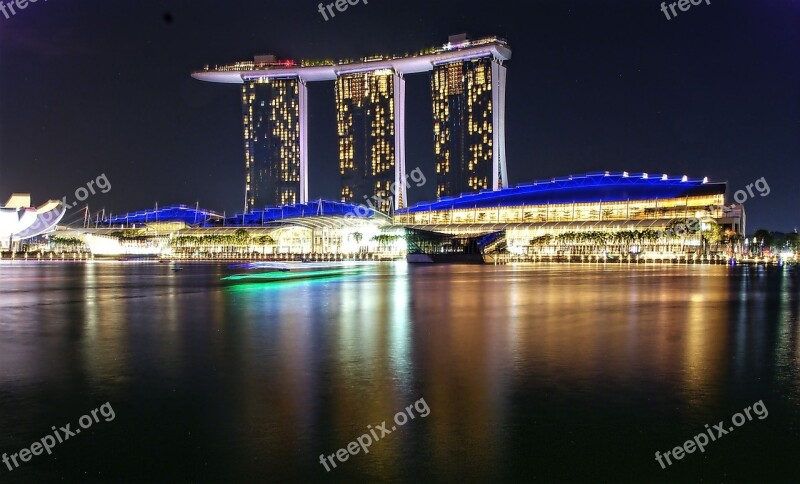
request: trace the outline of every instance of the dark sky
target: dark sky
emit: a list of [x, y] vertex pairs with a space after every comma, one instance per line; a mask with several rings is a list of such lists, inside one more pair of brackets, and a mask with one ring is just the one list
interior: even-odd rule
[[[402, 53], [444, 43], [450, 33], [468, 32], [473, 37], [495, 34], [507, 38], [514, 53], [509, 65], [507, 140], [510, 183], [602, 170], [662, 173], [729, 181], [729, 195], [765, 176], [771, 191], [747, 202], [749, 232], [761, 227], [788, 231], [800, 224], [800, 0], [710, 0], [667, 21], [657, 0], [439, 1], [373, 0], [353, 6], [326, 22], [317, 11], [317, 0], [254, 1], [40, 0], [10, 18], [0, 17], [0, 199], [15, 191], [32, 192], [35, 203], [69, 194], [104, 172], [113, 188], [88, 200], [93, 211], [103, 207], [116, 213], [171, 203], [192, 203], [230, 213], [241, 209], [243, 198], [243, 149], [238, 86], [205, 84], [188, 76], [204, 65], [250, 59], [256, 53], [273, 53], [286, 58], [346, 58], [378, 53]], [[312, 197], [336, 198], [337, 164], [333, 84], [329, 83], [310, 86], [310, 188]], [[429, 198], [433, 191], [432, 125], [427, 74], [408, 77], [408, 168], [422, 167], [430, 183], [409, 193], [412, 202]]]

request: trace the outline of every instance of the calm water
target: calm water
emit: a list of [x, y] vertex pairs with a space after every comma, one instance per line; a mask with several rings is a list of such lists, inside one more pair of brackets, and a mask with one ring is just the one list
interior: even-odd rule
[[[468, 481], [796, 481], [800, 431], [799, 275], [789, 270], [678, 266], [633, 267], [580, 265], [411, 267], [390, 263], [363, 275], [311, 281], [225, 287], [217, 281], [230, 270], [222, 265], [190, 265], [176, 274], [163, 264], [28, 264], [0, 265], [0, 452], [15, 453], [69, 422], [75, 430], [79, 417], [109, 401], [115, 420], [100, 422], [11, 472], [0, 463], [0, 482], [87, 481]], [[666, 452], [723, 420], [762, 399], [769, 417], [752, 421], [662, 471], [654, 451]], [[319, 454], [332, 454], [375, 426], [422, 398], [431, 415], [415, 418], [328, 473], [319, 462]]]

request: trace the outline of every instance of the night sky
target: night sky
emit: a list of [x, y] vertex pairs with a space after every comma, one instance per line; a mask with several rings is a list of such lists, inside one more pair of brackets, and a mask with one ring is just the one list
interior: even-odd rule
[[[231, 213], [241, 210], [244, 196], [244, 167], [239, 86], [202, 83], [189, 75], [203, 66], [250, 59], [255, 54], [273, 53], [282, 58], [350, 58], [379, 53], [403, 53], [445, 43], [448, 35], [467, 31], [472, 37], [496, 35], [507, 39], [514, 53], [509, 68], [507, 132], [508, 171], [511, 183], [602, 170], [660, 173], [728, 181], [731, 200], [734, 192], [765, 176], [772, 192], [747, 201], [748, 233], [760, 227], [789, 231], [800, 224], [797, 208], [800, 179], [800, 0], [711, 0], [667, 20], [656, 0], [600, 1], [559, 0], [539, 1], [371, 1], [355, 5], [326, 22], [317, 10], [318, 1], [160, 1], [40, 0], [8, 19], [0, 13], [0, 199], [13, 192], [32, 192], [35, 204], [69, 194], [104, 172], [113, 188], [88, 200], [92, 211], [104, 208], [115, 213], [183, 202]], [[310, 85], [310, 196], [336, 199], [338, 179], [333, 82]], [[408, 170], [419, 167], [428, 175], [428, 185], [408, 192], [412, 202], [430, 199], [434, 191], [432, 126], [428, 74], [407, 77]]]

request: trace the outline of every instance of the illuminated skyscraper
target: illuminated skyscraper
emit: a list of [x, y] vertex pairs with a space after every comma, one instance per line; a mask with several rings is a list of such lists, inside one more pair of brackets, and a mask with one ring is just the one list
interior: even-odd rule
[[396, 163], [396, 149], [404, 149], [396, 136], [396, 126], [402, 132], [402, 122], [398, 126], [395, 109], [396, 103], [403, 105], [404, 80], [389, 69], [341, 75], [337, 77], [335, 86], [339, 145], [340, 172], [342, 179], [341, 202], [373, 204], [377, 210], [388, 213], [394, 208], [402, 208], [403, 203], [404, 183], [402, 165]]
[[434, 141], [437, 181], [437, 197], [451, 196], [488, 189], [496, 190], [507, 186], [504, 126], [506, 68], [490, 56], [435, 65], [431, 77], [434, 120]]
[[404, 208], [408, 205], [405, 160], [405, 76], [433, 71], [432, 80], [438, 195], [444, 196], [485, 189], [497, 190], [508, 186], [504, 132], [506, 69], [503, 63], [511, 58], [511, 52], [505, 40], [495, 37], [471, 40], [463, 34], [450, 37], [446, 45], [403, 56], [377, 55], [354, 61], [309, 60], [298, 63], [291, 60], [278, 61], [274, 56], [258, 56], [256, 60], [205, 68], [192, 74], [194, 78], [214, 83], [243, 84], [245, 143], [247, 174], [246, 209], [308, 201], [306, 82], [335, 82], [342, 202], [370, 205], [383, 212]]
[[300, 119], [305, 117], [305, 84], [297, 78], [257, 78], [244, 81], [242, 90], [246, 173], [246, 190], [245, 211], [272, 206], [307, 202], [307, 178], [304, 173], [306, 164], [305, 135], [306, 123]]

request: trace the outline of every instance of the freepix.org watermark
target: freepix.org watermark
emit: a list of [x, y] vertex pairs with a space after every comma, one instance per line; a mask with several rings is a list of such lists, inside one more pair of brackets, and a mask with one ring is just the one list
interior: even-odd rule
[[345, 12], [350, 6], [354, 6], [363, 1], [364, 6], [368, 4], [368, 0], [337, 0], [326, 5], [321, 2], [318, 6], [318, 11], [323, 17], [325, 21], [329, 20], [328, 14], [330, 14], [330, 18], [334, 18], [336, 15], [334, 11], [334, 8], [341, 13]]
[[[702, 223], [708, 221], [712, 222], [715, 220], [708, 214], [705, 218], [692, 217], [682, 220], [676, 220], [675, 224], [661, 231], [661, 237], [680, 237], [691, 234], [695, 234], [702, 229]], [[754, 182], [746, 185], [744, 189], [737, 190], [733, 196], [734, 200], [741, 205], [756, 196], [753, 187], [761, 197], [766, 197], [772, 192], [764, 176]], [[732, 209], [723, 205], [713, 205], [708, 207], [708, 213], [720, 211], [725, 214], [729, 213]]]
[[[658, 450], [655, 454], [655, 459], [663, 469], [672, 464], [670, 455], [676, 460], [680, 460], [687, 454], [693, 453], [699, 449], [701, 453], [705, 452], [705, 447], [711, 442], [713, 442], [725, 435], [734, 431], [736, 427], [741, 427], [745, 423], [753, 420], [753, 415], [751, 415], [751, 409], [760, 421], [768, 417], [768, 411], [762, 399], [753, 405], [747, 407], [740, 413], [733, 414], [732, 421], [733, 425], [726, 428], [725, 421], [721, 421], [712, 428], [707, 424], [705, 425], [706, 431], [694, 436], [694, 438], [686, 441], [682, 446], [678, 446], [666, 452], [662, 455]], [[666, 459], [667, 465], [663, 464]]]
[[47, 435], [34, 443], [28, 448], [24, 448], [18, 452], [11, 454], [3, 453], [2, 457], [2, 461], [10, 471], [20, 467], [20, 462], [25, 463], [29, 462], [34, 456], [39, 456], [46, 452], [49, 456], [56, 445], [61, 444], [80, 433], [82, 429], [88, 429], [100, 421], [98, 414], [104, 418], [106, 422], [112, 422], [115, 418], [115, 413], [110, 403], [107, 402], [98, 408], [93, 410], [88, 414], [81, 417], [78, 421], [79, 428], [72, 430], [71, 423], [57, 430], [55, 426], [52, 427], [53, 435]]
[[737, 203], [742, 204], [751, 198], [755, 197], [753, 190], [754, 187], [762, 198], [770, 195], [771, 190], [764, 176], [753, 183], [746, 185], [745, 189], [738, 190], [734, 193], [733, 198]]
[[[400, 426], [405, 425], [408, 421], [417, 418], [413, 410], [416, 410], [420, 417], [425, 418], [430, 414], [430, 408], [423, 398], [405, 408], [405, 411], [398, 412], [394, 417], [394, 424], [389, 431], [385, 420], [373, 428], [372, 424], [367, 426], [368, 432], [359, 437], [334, 453], [327, 456], [323, 454], [320, 457], [320, 462], [328, 472], [337, 467], [336, 460], [342, 463], [348, 460], [351, 455], [354, 456], [363, 450], [364, 454], [369, 453], [369, 447], [394, 431]], [[380, 431], [380, 436], [376, 433]]]
[[[398, 187], [395, 181], [390, 185], [389, 192], [390, 194], [388, 199], [378, 194], [374, 195], [370, 198], [366, 195], [363, 197], [365, 202], [358, 205], [352, 212], [345, 215], [345, 218], [366, 217], [370, 214], [370, 211], [378, 211], [379, 207], [383, 206], [385, 202], [391, 202], [397, 192]], [[406, 173], [404, 182], [406, 187], [409, 187], [409, 179], [414, 182], [415, 186], [419, 188], [425, 185], [427, 180], [421, 169], [417, 167], [409, 173]]]
[[[5, 19], [9, 19], [13, 16], [17, 14], [17, 12], [26, 9], [30, 4], [35, 3], [39, 0], [14, 0], [6, 2], [2, 0], [0, 0], [0, 12], [4, 15]], [[47, 2], [47, 0], [42, 1]]]
[[[667, 20], [671, 20], [673, 17], [677, 17], [678, 14], [675, 8], [677, 6], [680, 11], [685, 12], [689, 10], [691, 6], [695, 6], [699, 5], [704, 2], [708, 5], [711, 4], [710, 0], [680, 0], [677, 2], [668, 3], [663, 1], [661, 5], [661, 10], [666, 16]], [[670, 10], [672, 13], [672, 18], [669, 14]]]
[[94, 180], [90, 180], [85, 187], [83, 186], [77, 188], [74, 193], [74, 197], [77, 201], [68, 202], [67, 200], [68, 196], [63, 196], [61, 200], [63, 205], [68, 209], [74, 208], [78, 203], [86, 200], [89, 196], [97, 193], [95, 190], [95, 184], [102, 194], [108, 193], [111, 189], [111, 185], [106, 175], [103, 173]]

